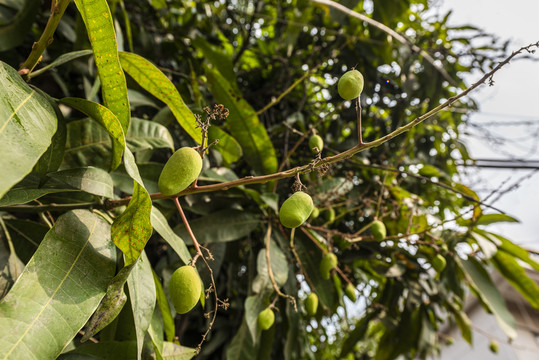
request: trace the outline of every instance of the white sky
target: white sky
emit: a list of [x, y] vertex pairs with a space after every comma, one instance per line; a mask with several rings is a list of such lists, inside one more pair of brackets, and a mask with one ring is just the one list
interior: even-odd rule
[[[539, 160], [539, 150], [533, 148], [533, 142], [520, 141], [539, 129], [539, 61], [517, 60], [508, 65], [495, 75], [495, 87], [484, 86], [471, 95], [479, 104], [480, 111], [471, 117], [471, 123], [495, 121], [511, 121], [534, 120], [537, 124], [525, 126], [491, 126], [488, 130], [516, 140], [514, 142], [493, 146], [477, 136], [465, 139], [472, 158], [491, 158], [496, 159], [525, 158], [531, 160]], [[502, 40], [511, 39], [510, 50], [539, 41], [539, 0], [513, 0], [509, 2], [498, 0], [438, 0], [433, 3], [443, 13], [450, 9], [454, 10], [448, 23], [455, 25], [471, 24], [497, 35]], [[521, 182], [519, 187], [499, 200], [494, 205], [519, 219], [521, 223], [490, 226], [491, 230], [499, 233], [527, 248], [539, 249], [539, 171], [532, 178]], [[503, 181], [511, 177], [506, 186], [527, 175], [532, 171], [498, 170], [482, 169], [468, 179], [468, 184], [475, 190], [498, 188]], [[469, 84], [477, 80], [480, 76], [472, 76], [465, 78]], [[539, 48], [534, 56], [539, 60]], [[487, 194], [481, 191], [480, 196]], [[477, 130], [470, 132], [478, 134]]]

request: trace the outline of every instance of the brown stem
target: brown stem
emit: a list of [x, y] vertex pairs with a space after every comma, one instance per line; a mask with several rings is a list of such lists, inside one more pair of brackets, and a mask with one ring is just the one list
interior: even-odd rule
[[270, 250], [270, 243], [272, 227], [271, 222], [269, 222], [267, 231], [265, 239], [266, 244], [265, 255], [267, 263], [268, 270], [268, 274], [271, 281], [273, 287], [276, 292], [280, 297], [287, 298], [293, 305], [295, 311], [297, 311], [297, 307], [296, 300], [293, 296], [285, 294], [281, 292], [278, 285], [275, 280], [273, 272], [271, 265]]
[[359, 146], [363, 144], [362, 133], [362, 109], [360, 100], [360, 96], [358, 96], [356, 100], [356, 104], [357, 122], [358, 142]]
[[192, 240], [194, 246], [197, 253], [195, 257], [192, 260], [192, 264], [194, 265], [198, 257], [202, 257], [203, 259], [203, 255], [198, 242], [191, 228], [187, 219], [179, 202], [178, 197], [176, 197], [173, 199], [176, 206], [184, 224]]
[[21, 66], [19, 72], [22, 75], [27, 75], [32, 72], [32, 71], [40, 60], [42, 55], [48, 45], [49, 46], [53, 40], [53, 35], [66, 9], [70, 2], [70, 0], [52, 0], [50, 17], [49, 18], [46, 26], [38, 42], [35, 42], [29, 55], [25, 62]]

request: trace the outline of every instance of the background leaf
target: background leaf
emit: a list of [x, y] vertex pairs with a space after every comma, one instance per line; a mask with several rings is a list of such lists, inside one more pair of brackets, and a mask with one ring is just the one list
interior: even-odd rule
[[116, 251], [110, 239], [110, 227], [106, 221], [90, 212], [83, 210], [76, 210], [62, 215], [51, 230], [47, 233], [40, 246], [9, 293], [0, 303], [0, 351], [3, 359], [42, 358], [56, 358], [67, 344], [77, 333], [89, 318], [105, 294], [106, 287], [114, 274], [116, 263]]
[[112, 179], [108, 173], [101, 169], [93, 167], [87, 167], [83, 168], [77, 168], [60, 171], [49, 174], [49, 176], [66, 184], [76, 189], [79, 189], [88, 193], [109, 198], [113, 198], [113, 184]]
[[40, 7], [40, 0], [25, 0], [22, 8], [14, 17], [11, 21], [0, 26], [0, 52], [8, 50], [21, 44], [31, 28]]
[[[260, 221], [257, 216], [246, 212], [235, 210], [222, 210], [200, 218], [190, 221], [190, 225], [197, 239], [201, 243], [226, 242], [239, 239], [251, 233], [258, 225]], [[185, 241], [190, 241], [189, 234], [182, 223], [173, 229]]]
[[226, 121], [229, 130], [232, 135], [242, 146], [244, 157], [251, 167], [259, 174], [266, 174], [276, 172], [278, 165], [274, 147], [264, 127], [260, 122], [256, 113], [252, 107], [233, 88], [230, 84], [216, 69], [206, 66], [205, 71], [208, 78], [210, 89], [217, 102], [222, 104], [229, 109], [230, 113]]

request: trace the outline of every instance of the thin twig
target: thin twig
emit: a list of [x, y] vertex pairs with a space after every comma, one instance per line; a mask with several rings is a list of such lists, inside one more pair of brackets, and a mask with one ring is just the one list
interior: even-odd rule
[[46, 26], [38, 42], [34, 42], [32, 49], [27, 59], [20, 67], [19, 74], [24, 75], [30, 74], [40, 60], [44, 51], [53, 41], [53, 35], [66, 9], [70, 2], [70, 0], [52, 0], [51, 5], [51, 12]]
[[407, 46], [415, 53], [419, 53], [453, 86], [457, 86], [459, 85], [455, 82], [444, 68], [436, 64], [436, 60], [427, 52], [414, 44], [408, 39], [387, 26], [373, 19], [352, 10], [342, 5], [331, 0], [312, 0], [313, 2], [329, 6], [346, 14], [352, 17], [354, 17], [367, 23], [386, 33], [394, 39]]
[[173, 199], [176, 206], [184, 224], [191, 238], [197, 254], [193, 257], [192, 262], [193, 266], [195, 264], [198, 257], [202, 257], [203, 259], [203, 255], [201, 249], [197, 240], [191, 228], [187, 219], [179, 202], [178, 197], [176, 197]]
[[265, 239], [266, 244], [265, 255], [267, 263], [268, 270], [268, 274], [271, 281], [273, 287], [276, 292], [280, 297], [287, 298], [293, 305], [295, 311], [297, 311], [297, 307], [296, 300], [293, 296], [285, 294], [281, 292], [278, 285], [275, 280], [273, 272], [271, 265], [270, 250], [270, 243], [272, 227], [271, 222], [269, 222], [267, 231]]

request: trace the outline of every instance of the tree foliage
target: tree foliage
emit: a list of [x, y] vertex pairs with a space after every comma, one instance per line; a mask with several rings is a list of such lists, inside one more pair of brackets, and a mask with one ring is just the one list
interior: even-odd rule
[[[399, 356], [424, 358], [438, 352], [448, 337], [441, 332], [442, 323], [456, 323], [467, 341], [472, 343], [471, 324], [462, 307], [466, 294], [473, 293], [511, 339], [516, 336], [515, 323], [489, 273], [492, 265], [536, 308], [539, 289], [525, 274], [521, 262], [539, 270], [525, 250], [485, 228], [489, 223], [516, 220], [482, 202], [473, 190], [463, 184], [458, 163], [471, 160], [460, 136], [476, 104], [468, 97], [463, 75], [477, 71], [485, 72], [484, 83], [502, 66], [507, 46], [472, 26], [449, 27], [449, 14], [434, 14], [426, 0], [343, 1], [350, 15], [327, 0], [250, 1], [76, 0], [56, 0], [36, 12], [36, 0], [0, 2], [0, 171], [1, 259], [0, 297], [0, 353], [3, 358], [191, 359], [197, 352], [200, 359], [393, 359]], [[175, 197], [158, 193], [158, 176], [175, 148], [195, 146], [205, 161], [197, 182]], [[195, 262], [204, 288], [199, 305], [186, 315], [177, 315], [168, 296], [168, 280], [178, 267]], [[279, 206], [298, 189], [311, 195], [318, 214], [296, 229], [284, 228], [279, 221]], [[366, 84], [359, 101], [342, 101], [337, 92], [337, 79], [352, 67], [362, 72]], [[263, 332], [257, 323], [258, 315], [269, 306], [275, 314], [275, 324]], [[337, 266], [331, 269], [329, 279], [319, 269], [328, 252], [337, 256]], [[388, 230], [385, 239], [377, 242], [369, 226], [379, 219]], [[312, 133], [322, 136], [324, 149], [314, 154], [307, 144]], [[313, 292], [320, 302], [313, 317], [306, 312], [304, 301]]]

